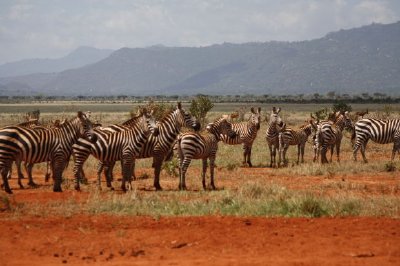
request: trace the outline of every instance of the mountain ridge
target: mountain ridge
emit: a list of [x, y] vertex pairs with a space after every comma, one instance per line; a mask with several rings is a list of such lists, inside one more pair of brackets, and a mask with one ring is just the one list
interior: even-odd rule
[[192, 95], [200, 93], [207, 94], [290, 94], [325, 93], [329, 91], [350, 92], [383, 91], [387, 93], [398, 93], [400, 86], [400, 22], [389, 24], [373, 24], [357, 28], [332, 32], [319, 39], [295, 42], [253, 42], [241, 44], [224, 43], [203, 47], [173, 47], [157, 46], [145, 48], [122, 48], [113, 52], [107, 57], [95, 63], [78, 68], [50, 74], [36, 74], [0, 79], [0, 94], [13, 93], [7, 84], [12, 84], [19, 89], [19, 93], [31, 94], [38, 91], [50, 95], [154, 95], [158, 94], [165, 95], [181, 94]]

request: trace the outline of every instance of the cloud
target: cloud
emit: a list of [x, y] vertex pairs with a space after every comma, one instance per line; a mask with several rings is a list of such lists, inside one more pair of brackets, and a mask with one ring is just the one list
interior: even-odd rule
[[287, 41], [305, 40], [322, 37], [329, 32], [345, 28], [357, 27], [374, 22], [381, 23], [390, 23], [400, 19], [400, 1], [348, 0], [323, 1], [315, 0], [280, 1], [266, 0], [146, 0], [124, 1], [98, 0], [65, 1], [59, 0], [44, 0], [40, 1], [28, 0], [13, 1], [5, 0], [0, 2], [0, 38], [2, 45], [0, 52], [0, 63], [30, 57], [54, 57], [61, 56], [81, 45], [117, 49], [121, 47], [142, 47], [158, 44], [173, 46], [202, 46], [216, 43], [231, 42], [238, 43], [254, 41], [268, 41], [272, 40]]

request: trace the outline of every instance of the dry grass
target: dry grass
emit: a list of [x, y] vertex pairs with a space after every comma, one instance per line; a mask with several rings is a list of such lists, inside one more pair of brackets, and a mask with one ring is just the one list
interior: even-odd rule
[[[237, 176], [243, 177], [242, 160], [242, 147], [220, 144], [216, 162], [217, 186], [219, 181], [233, 179], [237, 186], [231, 186], [219, 191], [182, 192], [172, 191], [157, 193], [153, 192], [133, 191], [122, 195], [114, 192], [98, 192], [93, 184], [83, 188], [90, 193], [86, 201], [78, 201], [73, 198], [67, 201], [50, 201], [44, 204], [30, 203], [12, 204], [7, 195], [0, 194], [0, 209], [10, 212], [16, 216], [28, 214], [41, 216], [56, 215], [70, 216], [79, 213], [129, 215], [149, 215], [155, 217], [177, 215], [225, 215], [248, 216], [304, 216], [309, 217], [332, 216], [377, 216], [400, 217], [399, 183], [391, 187], [381, 186], [382, 193], [377, 193], [380, 189], [376, 184], [371, 194], [371, 186], [364, 183], [347, 181], [347, 176], [372, 175], [384, 174], [386, 178], [397, 179], [400, 166], [397, 159], [388, 169], [388, 163], [392, 146], [368, 143], [367, 153], [370, 163], [353, 162], [351, 145], [347, 133], [342, 141], [341, 163], [336, 162], [336, 156], [333, 157], [333, 163], [326, 165], [312, 162], [312, 153], [310, 145], [306, 144], [305, 163], [296, 166], [297, 147], [290, 147], [288, 152], [289, 166], [285, 168], [273, 169], [268, 168], [270, 157], [265, 138], [267, 124], [264, 120], [253, 147], [252, 161], [255, 168], [251, 177], [244, 181], [239, 182]], [[301, 178], [305, 180], [317, 177], [322, 178], [324, 182], [315, 182], [305, 189], [300, 189], [275, 182], [259, 182], [261, 178], [269, 177], [282, 178]], [[303, 124], [315, 107], [309, 106], [300, 112], [294, 112], [293, 106], [288, 106], [288, 112], [284, 107], [282, 116], [290, 126], [297, 127]], [[92, 113], [92, 119], [97, 120], [105, 125], [123, 121], [129, 118], [129, 109], [125, 112], [105, 112], [100, 110]], [[19, 114], [0, 114], [1, 126], [17, 123], [23, 116]], [[151, 167], [152, 159], [137, 160], [136, 167], [138, 175], [153, 176], [152, 172], [143, 173], [141, 169]], [[68, 110], [68, 112], [56, 114], [52, 113], [42, 113], [43, 119], [49, 120], [63, 117], [73, 117], [75, 110]], [[73, 161], [65, 172], [66, 182], [63, 189], [73, 190], [72, 171]], [[85, 164], [85, 172], [93, 176], [97, 168], [97, 161], [91, 157]], [[222, 106], [219, 111], [210, 113], [207, 119], [211, 121], [225, 113], [227, 106]], [[198, 173], [201, 165], [200, 160], [193, 160], [190, 168]], [[187, 182], [195, 182], [194, 190], [199, 190], [200, 186], [199, 175]], [[165, 170], [164, 174], [174, 172], [174, 163]], [[46, 164], [38, 164], [39, 170], [44, 173]], [[120, 174], [120, 165], [116, 164], [115, 173]], [[267, 175], [257, 172], [268, 169]], [[375, 115], [383, 115], [381, 110]], [[396, 112], [390, 116], [396, 116]]]

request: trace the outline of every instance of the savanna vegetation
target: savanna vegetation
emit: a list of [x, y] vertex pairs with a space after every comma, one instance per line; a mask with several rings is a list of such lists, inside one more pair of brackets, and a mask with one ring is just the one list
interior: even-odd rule
[[[45, 216], [55, 214], [70, 216], [78, 213], [101, 214], [166, 216], [187, 215], [282, 216], [304, 216], [309, 217], [362, 215], [400, 217], [400, 183], [398, 176], [400, 166], [397, 158], [394, 163], [390, 163], [391, 145], [368, 144], [367, 155], [371, 159], [369, 163], [353, 162], [349, 131], [345, 132], [342, 144], [341, 163], [337, 163], [335, 154], [332, 163], [325, 165], [312, 162], [312, 152], [310, 142], [306, 145], [305, 164], [296, 165], [297, 148], [291, 147], [288, 152], [289, 166], [275, 169], [269, 168], [269, 153], [266, 143], [265, 136], [271, 104], [254, 104], [261, 107], [263, 119], [252, 153], [253, 168], [243, 168], [241, 164], [242, 156], [242, 149], [241, 145], [230, 146], [220, 143], [217, 158], [216, 181], [217, 191], [202, 191], [200, 174], [201, 162], [196, 160], [191, 163], [187, 177], [189, 192], [178, 192], [178, 164], [175, 158], [164, 165], [160, 180], [165, 186], [165, 191], [158, 193], [152, 191], [152, 159], [139, 159], [136, 164], [136, 174], [139, 180], [134, 182], [135, 190], [125, 194], [105, 190], [97, 191], [95, 184], [95, 176], [97, 161], [91, 157], [86, 163], [84, 171], [89, 175], [89, 184], [83, 187], [86, 196], [82, 199], [72, 198], [66, 201], [52, 201], [41, 203], [15, 203], [7, 195], [1, 194], [2, 208], [10, 211], [16, 216], [26, 214]], [[305, 123], [312, 113], [324, 117], [328, 111], [337, 108], [344, 108], [356, 110], [369, 110], [368, 117], [387, 118], [400, 118], [400, 105], [351, 105], [347, 104], [335, 105], [307, 105], [279, 104], [282, 108], [281, 117], [289, 126], [297, 128]], [[99, 104], [85, 105], [83, 110], [92, 110], [92, 121], [97, 121], [105, 125], [122, 122], [142, 104], [131, 105], [123, 111], [108, 112], [108, 106]], [[249, 114], [250, 105], [234, 104], [214, 104], [213, 108], [203, 112], [203, 122], [210, 122], [224, 114], [230, 114], [236, 111], [243, 113], [242, 119], [246, 120]], [[41, 119], [46, 121], [71, 117], [78, 105], [68, 104], [57, 108], [66, 110], [58, 113], [47, 112], [41, 105], [34, 105], [34, 109], [41, 109]], [[33, 110], [33, 105], [19, 109], [21, 112], [1, 113], [1, 126], [18, 123], [24, 119], [25, 111]], [[66, 191], [73, 190], [72, 170], [73, 160], [64, 174], [64, 187]], [[41, 181], [47, 165], [41, 164], [34, 167], [34, 179]], [[167, 110], [172, 104], [156, 104], [161, 112]], [[36, 194], [49, 189], [42, 181], [43, 187], [33, 190]], [[116, 181], [121, 177], [118, 163], [115, 171]], [[190, 104], [186, 104], [186, 109], [190, 108]]]

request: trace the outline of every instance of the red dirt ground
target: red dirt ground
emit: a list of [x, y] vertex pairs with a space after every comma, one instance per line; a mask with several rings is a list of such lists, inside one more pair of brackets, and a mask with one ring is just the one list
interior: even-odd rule
[[2, 220], [0, 232], [0, 265], [52, 265], [56, 264], [81, 265], [89, 264], [106, 265], [400, 265], [400, 220], [380, 218], [322, 218], [316, 219], [294, 218], [268, 218], [202, 217], [164, 218], [157, 220], [147, 217], [87, 216], [76, 216], [72, 218], [51, 217], [47, 218], [24, 217], [16, 220]]
[[[400, 265], [400, 219], [362, 217], [342, 218], [320, 218], [314, 219], [294, 218], [217, 217], [219, 216], [161, 218], [157, 220], [149, 217], [103, 216], [79, 215], [68, 218], [55, 216], [44, 218], [25, 216], [14, 216], [7, 212], [0, 213], [0, 265], [84, 265], [88, 264], [95, 265]], [[291, 189], [306, 189], [320, 193], [321, 187], [326, 187], [325, 194], [343, 189], [362, 194], [388, 194], [398, 196], [400, 186], [398, 177], [388, 174], [353, 176], [278, 177], [273, 175], [271, 169], [265, 168], [254, 169], [240, 168], [232, 172], [219, 168], [216, 183], [218, 187], [234, 189], [245, 182], [272, 182], [283, 185]], [[68, 188], [62, 193], [52, 193], [50, 184], [37, 189], [19, 190], [14, 179], [10, 181], [15, 194], [11, 197], [12, 203], [31, 202], [43, 203], [54, 200], [69, 199], [84, 200], [89, 193], [73, 191], [72, 187]], [[144, 193], [157, 193], [152, 190], [152, 178], [135, 182], [138, 189]], [[162, 175], [161, 183], [166, 190], [176, 190], [177, 179]], [[188, 178], [188, 186], [190, 190], [199, 190], [201, 186], [198, 178]], [[35, 181], [43, 185], [43, 174], [36, 174]], [[198, 175], [196, 167], [189, 176]], [[151, 175], [151, 169], [144, 170]]]

